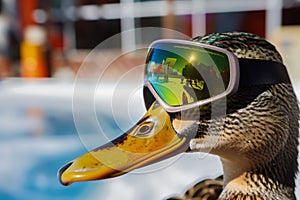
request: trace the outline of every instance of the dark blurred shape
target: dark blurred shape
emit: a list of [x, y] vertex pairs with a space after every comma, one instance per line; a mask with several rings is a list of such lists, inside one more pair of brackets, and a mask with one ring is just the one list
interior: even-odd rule
[[12, 59], [14, 55], [14, 49], [11, 48], [15, 46], [13, 44], [15, 40], [12, 27], [11, 21], [9, 17], [4, 12], [4, 8], [2, 0], [0, 0], [0, 80], [6, 77], [12, 76], [13, 72], [12, 65]]
[[[76, 48], [81, 49], [92, 49], [102, 42], [106, 39], [116, 34], [120, 33], [121, 29], [120, 20], [115, 19], [113, 20], [106, 20], [103, 19], [95, 21], [90, 21], [80, 20], [75, 23], [76, 39]], [[121, 41], [116, 41], [116, 44], [112, 44], [110, 48], [116, 48], [120, 47], [120, 45]]]
[[282, 25], [300, 25], [300, 14], [299, 16], [300, 8], [300, 2], [291, 7], [285, 8], [283, 10]]

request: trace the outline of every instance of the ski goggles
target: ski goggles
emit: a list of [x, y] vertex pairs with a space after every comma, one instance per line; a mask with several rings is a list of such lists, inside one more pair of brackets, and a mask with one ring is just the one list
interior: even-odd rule
[[271, 61], [237, 58], [234, 54], [227, 50], [222, 48], [193, 41], [175, 40], [164, 39], [153, 42], [149, 48], [145, 66], [145, 84], [159, 103], [163, 106], [166, 111], [171, 112], [176, 112], [204, 105], [235, 93], [242, 87], [265, 84], [290, 83], [289, 77], [285, 67], [282, 63]]

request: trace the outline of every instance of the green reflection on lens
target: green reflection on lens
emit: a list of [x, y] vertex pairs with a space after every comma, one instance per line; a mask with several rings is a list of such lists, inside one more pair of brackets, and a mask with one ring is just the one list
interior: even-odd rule
[[[180, 89], [179, 87], [176, 87], [175, 90], [174, 90], [174, 86], [173, 88], [169, 86], [164, 84], [154, 83], [152, 84], [156, 91], [163, 100], [170, 105], [175, 106], [181, 105], [183, 103], [180, 100], [179, 92], [176, 90]], [[177, 92], [171, 92], [174, 91], [176, 91]]]

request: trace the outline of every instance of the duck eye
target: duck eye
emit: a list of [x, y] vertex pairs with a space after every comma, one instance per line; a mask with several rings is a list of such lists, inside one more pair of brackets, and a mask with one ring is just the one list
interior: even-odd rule
[[145, 126], [140, 127], [139, 131], [140, 133], [144, 133], [148, 131], [150, 128], [148, 125], [143, 125]]
[[148, 136], [151, 130], [152, 130], [153, 124], [148, 122], [149, 123], [145, 123], [140, 126], [136, 131], [137, 132], [133, 135], [139, 137], [143, 137]]

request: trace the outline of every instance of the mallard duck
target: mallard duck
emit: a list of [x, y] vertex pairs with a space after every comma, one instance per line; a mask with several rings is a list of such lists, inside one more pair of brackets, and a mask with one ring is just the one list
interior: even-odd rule
[[[146, 106], [148, 110], [142, 119], [132, 128], [124, 134], [110, 143], [95, 149], [70, 162], [59, 170], [59, 179], [62, 184], [67, 185], [79, 181], [96, 180], [114, 177], [167, 158], [183, 152], [200, 152], [207, 151], [220, 157], [223, 167], [224, 174], [223, 183], [223, 190], [217, 199], [262, 199], [266, 200], [277, 199], [295, 199], [295, 179], [298, 168], [297, 158], [298, 154], [298, 120], [299, 111], [295, 95], [291, 83], [280, 83], [276, 84], [264, 84], [241, 88], [234, 94], [227, 97], [226, 106], [226, 115], [211, 117], [209, 104], [200, 108], [200, 120], [187, 120], [179, 113], [169, 113], [164, 110], [145, 89], [144, 93]], [[214, 33], [192, 39], [193, 41], [216, 46], [229, 50], [239, 58], [274, 61], [282, 63], [282, 59], [275, 47], [264, 39], [254, 34], [235, 32]], [[185, 112], [185, 116], [196, 114], [195, 109]], [[190, 134], [191, 131], [196, 131], [196, 135]], [[178, 127], [178, 123], [185, 124]]]

